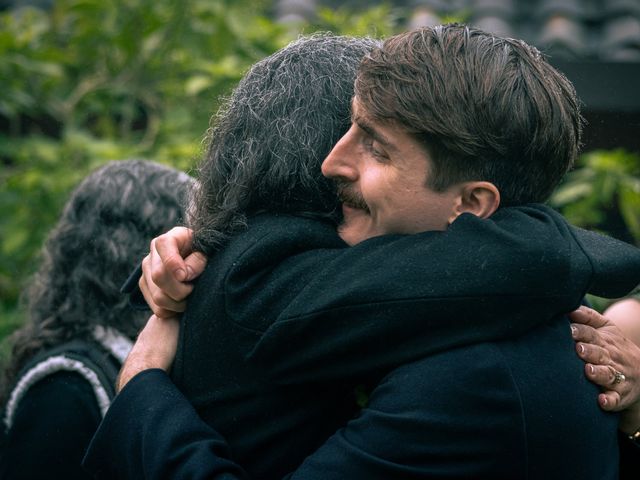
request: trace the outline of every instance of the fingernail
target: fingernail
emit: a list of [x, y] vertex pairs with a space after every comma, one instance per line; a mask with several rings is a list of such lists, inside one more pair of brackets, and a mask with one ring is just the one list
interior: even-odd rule
[[195, 273], [192, 267], [188, 265], [186, 267], [187, 271], [187, 275], [184, 280], [186, 281], [194, 279]]
[[579, 345], [578, 343], [579, 352], [581, 355], [585, 353], [585, 349], [584, 345], [580, 343]]
[[184, 269], [180, 268], [175, 270], [175, 276], [177, 280], [182, 281], [185, 279], [186, 275], [186, 273]]
[[572, 323], [570, 327], [571, 329], [572, 337], [575, 338], [577, 337], [577, 329]]
[[606, 397], [602, 397], [601, 401], [602, 405], [602, 406], [606, 406], [608, 402], [607, 398]]
[[593, 365], [590, 365], [588, 366], [590, 375], [595, 375], [595, 369]]

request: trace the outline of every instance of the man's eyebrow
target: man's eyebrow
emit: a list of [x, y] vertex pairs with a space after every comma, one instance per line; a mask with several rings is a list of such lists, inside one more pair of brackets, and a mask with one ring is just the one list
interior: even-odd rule
[[354, 123], [371, 137], [379, 143], [384, 146], [390, 148], [395, 148], [392, 143], [364, 118], [360, 116], [353, 116], [352, 121]]

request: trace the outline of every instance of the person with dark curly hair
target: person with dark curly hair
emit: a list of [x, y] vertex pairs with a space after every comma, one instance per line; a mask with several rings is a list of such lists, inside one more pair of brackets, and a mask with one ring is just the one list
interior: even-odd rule
[[183, 220], [186, 192], [191, 182], [190, 176], [171, 168], [143, 160], [113, 161], [88, 175], [73, 192], [56, 226], [49, 235], [43, 250], [41, 264], [24, 295], [28, 308], [26, 324], [11, 336], [12, 355], [4, 373], [2, 392], [6, 404], [2, 421], [7, 434], [7, 444], [1, 459], [0, 477], [10, 479], [57, 478], [71, 479], [90, 478], [80, 465], [84, 451], [113, 398], [116, 375], [131, 347], [134, 338], [147, 319], [148, 313], [131, 309], [126, 298], [119, 290], [133, 263], [147, 251], [150, 239]]

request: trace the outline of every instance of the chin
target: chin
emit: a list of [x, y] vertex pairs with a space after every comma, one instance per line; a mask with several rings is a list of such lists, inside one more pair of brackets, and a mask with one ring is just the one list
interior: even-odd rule
[[349, 246], [353, 246], [366, 239], [356, 233], [352, 228], [348, 228], [348, 226], [342, 225], [338, 227], [338, 234], [343, 241]]

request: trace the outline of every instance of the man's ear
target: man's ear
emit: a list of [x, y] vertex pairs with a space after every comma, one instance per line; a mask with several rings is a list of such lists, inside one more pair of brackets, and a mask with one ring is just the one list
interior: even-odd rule
[[487, 218], [493, 214], [498, 208], [500, 203], [500, 193], [498, 189], [494, 184], [484, 181], [473, 181], [469, 182], [465, 182], [459, 185], [459, 197], [449, 222], [450, 224], [461, 214], [466, 212], [471, 213], [481, 218]]

